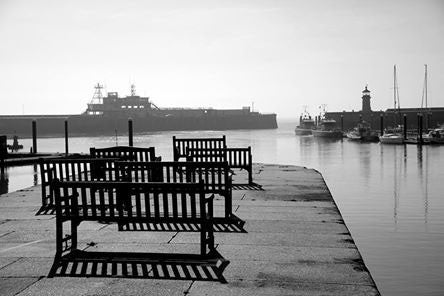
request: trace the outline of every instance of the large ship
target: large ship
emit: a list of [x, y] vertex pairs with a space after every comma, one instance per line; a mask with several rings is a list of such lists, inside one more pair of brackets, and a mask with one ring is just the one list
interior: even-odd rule
[[96, 84], [94, 96], [87, 107], [86, 111], [78, 115], [0, 115], [0, 135], [28, 137], [32, 136], [32, 121], [36, 120], [37, 136], [59, 136], [64, 134], [64, 121], [68, 122], [69, 135], [78, 136], [125, 134], [128, 130], [128, 119], [132, 119], [134, 132], [138, 133], [156, 131], [212, 130], [255, 129], [273, 129], [277, 128], [276, 114], [263, 114], [254, 111], [247, 107], [239, 109], [187, 108], [158, 108], [149, 98], [136, 95], [135, 86], [131, 84], [131, 96], [119, 97], [118, 92], [108, 92], [106, 96], [102, 95], [102, 85]]

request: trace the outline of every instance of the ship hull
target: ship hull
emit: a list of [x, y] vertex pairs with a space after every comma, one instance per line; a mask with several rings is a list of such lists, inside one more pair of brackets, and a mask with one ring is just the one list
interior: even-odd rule
[[343, 133], [340, 131], [321, 130], [320, 130], [313, 130], [312, 133], [314, 137], [334, 138], [338, 139], [343, 137]]
[[296, 129], [295, 127], [295, 134], [298, 135], [312, 135], [312, 129], [306, 129], [297, 127]]
[[[36, 121], [38, 136], [60, 136], [64, 135], [64, 121], [68, 120], [68, 132], [70, 136], [94, 136], [103, 135], [126, 134], [128, 131], [128, 118], [124, 117], [94, 116], [88, 115], [63, 115], [59, 116], [0, 116], [0, 135], [27, 137], [32, 137], [32, 120]], [[213, 130], [257, 129], [277, 129], [276, 114], [253, 114], [251, 115], [227, 116], [176, 117], [171, 116], [159, 117], [154, 116], [140, 117], [133, 117], [133, 131], [137, 133], [161, 131]]]

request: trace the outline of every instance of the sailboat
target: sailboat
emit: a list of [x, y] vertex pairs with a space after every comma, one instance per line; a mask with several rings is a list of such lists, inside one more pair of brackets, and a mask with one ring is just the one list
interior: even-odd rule
[[429, 131], [428, 121], [429, 115], [427, 91], [428, 87], [427, 82], [427, 64], [425, 64], [425, 74], [423, 91], [422, 98], [421, 108], [424, 110], [423, 106], [425, 101], [425, 110], [426, 114], [425, 119], [425, 126], [426, 134], [422, 134], [423, 144], [444, 144], [444, 125], [438, 127], [434, 129]]
[[396, 65], [394, 65], [394, 107], [395, 123], [395, 127], [391, 128], [385, 129], [383, 135], [380, 136], [379, 139], [382, 144], [403, 144], [404, 142], [403, 130], [401, 126], [398, 124], [397, 115], [399, 115], [400, 111], [399, 110], [400, 106], [399, 101], [399, 95], [397, 83], [397, 78]]

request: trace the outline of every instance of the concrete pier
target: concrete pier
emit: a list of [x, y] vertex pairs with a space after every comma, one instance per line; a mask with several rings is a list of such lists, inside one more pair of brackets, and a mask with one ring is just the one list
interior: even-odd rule
[[[55, 220], [53, 215], [34, 215], [40, 207], [40, 187], [36, 186], [0, 196], [0, 295], [207, 295], [379, 295], [377, 288], [348, 230], [321, 174], [314, 170], [293, 166], [255, 164], [254, 169], [254, 181], [259, 185], [251, 188], [240, 186], [233, 192], [234, 214], [246, 221], [242, 232], [215, 232], [216, 249], [230, 262], [223, 274], [227, 282], [192, 280], [182, 278], [156, 279], [151, 278], [139, 279], [108, 277], [63, 277], [47, 278], [55, 253]], [[92, 251], [105, 249], [114, 251], [177, 252], [199, 249], [199, 233], [181, 232], [152, 232], [136, 231], [128, 233], [118, 232], [115, 224], [81, 223], [79, 237], [80, 248]], [[223, 211], [223, 200], [216, 198], [215, 213]]]

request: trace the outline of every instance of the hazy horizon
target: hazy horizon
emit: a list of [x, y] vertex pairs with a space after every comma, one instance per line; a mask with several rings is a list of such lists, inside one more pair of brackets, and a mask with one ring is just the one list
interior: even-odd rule
[[372, 110], [382, 110], [393, 107], [393, 64], [397, 65], [401, 107], [420, 107], [424, 77], [424, 64], [429, 64], [428, 97], [430, 107], [444, 106], [444, 98], [438, 91], [444, 80], [444, 1], [185, 1], [130, 1], [14, 1], [0, 0], [0, 97], [2, 104], [0, 114], [77, 114], [84, 111], [94, 92], [94, 86], [98, 81], [106, 86], [106, 91], [117, 91], [122, 96], [130, 95], [130, 83], [135, 83], [138, 96], [149, 96], [158, 107], [193, 107], [238, 108], [254, 105], [254, 109], [264, 113], [277, 113], [280, 119], [298, 118], [305, 104], [311, 113], [317, 113], [320, 104], [327, 104], [328, 111], [361, 110], [361, 92], [367, 84], [372, 96]]

